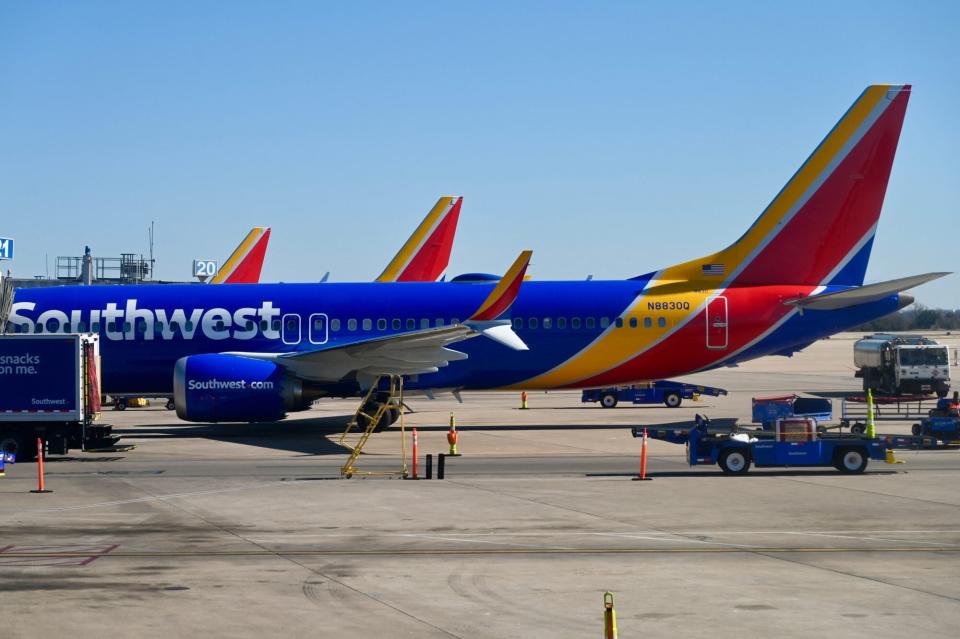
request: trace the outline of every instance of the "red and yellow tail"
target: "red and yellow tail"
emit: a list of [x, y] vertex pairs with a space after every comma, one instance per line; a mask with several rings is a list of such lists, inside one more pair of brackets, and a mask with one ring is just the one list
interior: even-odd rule
[[436, 281], [443, 273], [448, 266], [462, 203], [462, 197], [445, 196], [440, 199], [376, 280], [377, 282]]
[[210, 281], [211, 284], [230, 283], [259, 283], [262, 267], [270, 236], [271, 229], [267, 227], [255, 227], [248, 234]]
[[873, 238], [881, 210], [911, 89], [910, 85], [872, 85], [864, 91], [744, 235], [731, 246], [719, 252], [665, 269], [657, 274], [656, 279], [662, 281], [703, 281], [711, 288], [724, 288], [735, 285], [834, 283], [852, 285], [862, 284]]

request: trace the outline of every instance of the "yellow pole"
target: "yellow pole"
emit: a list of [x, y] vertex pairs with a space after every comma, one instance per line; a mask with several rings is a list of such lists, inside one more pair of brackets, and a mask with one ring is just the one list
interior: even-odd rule
[[449, 455], [454, 456], [458, 456], [457, 450], [458, 436], [454, 414], [451, 411], [449, 422], [449, 428], [447, 436], [449, 447], [450, 445]]
[[617, 639], [618, 634], [616, 622], [616, 617], [614, 605], [614, 597], [613, 593], [608, 591], [604, 593], [603, 599], [604, 605], [604, 639]]
[[876, 431], [874, 417], [874, 407], [872, 393], [871, 389], [867, 389], [867, 415], [866, 434], [868, 438], [872, 439], [876, 437]]

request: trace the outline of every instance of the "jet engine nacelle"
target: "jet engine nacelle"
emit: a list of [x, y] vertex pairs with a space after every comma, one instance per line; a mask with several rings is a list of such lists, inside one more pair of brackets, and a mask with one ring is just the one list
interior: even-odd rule
[[288, 411], [302, 410], [309, 407], [310, 402], [304, 400], [301, 381], [288, 376], [282, 367], [268, 361], [227, 354], [204, 354], [184, 357], [177, 361], [174, 370], [174, 400], [178, 417], [183, 420], [197, 422], [251, 422], [274, 421], [283, 419]]

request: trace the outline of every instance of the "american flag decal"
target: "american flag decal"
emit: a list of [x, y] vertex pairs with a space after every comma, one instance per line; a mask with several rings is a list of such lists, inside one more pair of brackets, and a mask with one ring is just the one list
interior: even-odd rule
[[718, 263], [712, 264], [702, 264], [702, 274], [707, 275], [716, 276], [723, 275], [725, 271], [725, 267], [724, 264]]

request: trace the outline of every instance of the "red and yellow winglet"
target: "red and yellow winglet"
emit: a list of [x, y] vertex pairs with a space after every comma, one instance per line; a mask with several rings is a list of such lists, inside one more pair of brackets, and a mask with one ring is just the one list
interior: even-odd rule
[[271, 229], [267, 227], [255, 227], [248, 234], [210, 281], [211, 284], [230, 283], [258, 283], [270, 236]]
[[517, 297], [532, 255], [532, 250], [525, 250], [519, 256], [481, 306], [469, 319], [469, 321], [489, 321], [494, 320], [508, 310]]
[[375, 281], [380, 282], [392, 282], [415, 281], [423, 282], [436, 281], [447, 268], [458, 223], [463, 197], [444, 196], [440, 198], [424, 219], [380, 275]]

